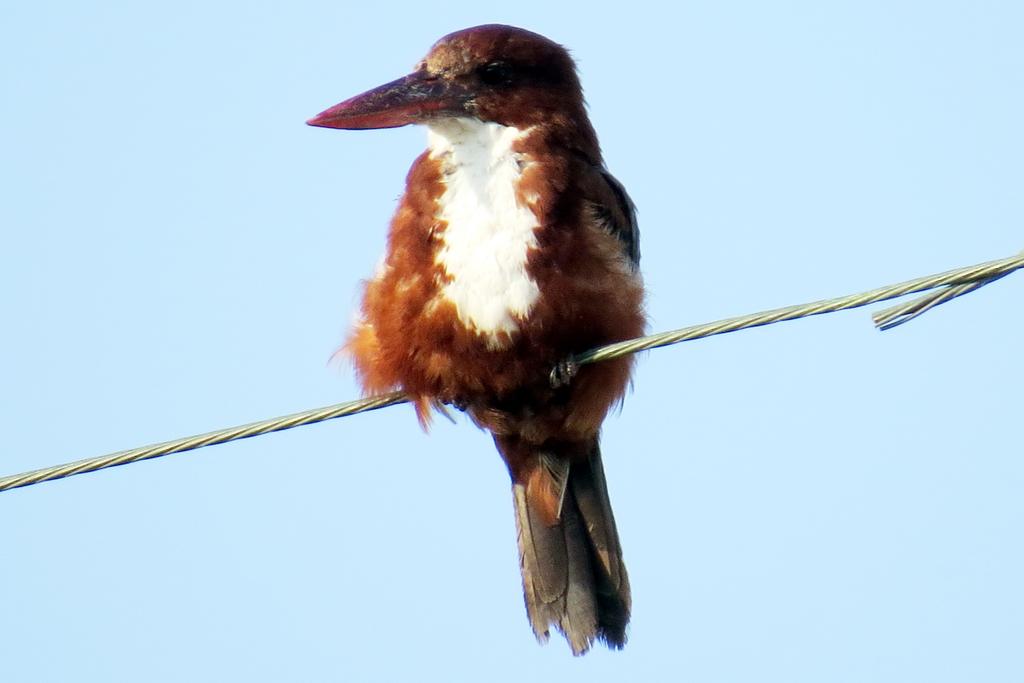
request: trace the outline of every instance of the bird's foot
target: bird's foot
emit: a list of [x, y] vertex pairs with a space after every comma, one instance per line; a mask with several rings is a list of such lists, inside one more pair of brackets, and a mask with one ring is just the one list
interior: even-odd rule
[[461, 412], [465, 412], [468, 407], [468, 403], [465, 399], [456, 397], [451, 399], [444, 402], [445, 404], [450, 406]]
[[578, 373], [580, 365], [571, 357], [557, 363], [551, 371], [549, 377], [551, 387], [556, 389], [569, 385]]

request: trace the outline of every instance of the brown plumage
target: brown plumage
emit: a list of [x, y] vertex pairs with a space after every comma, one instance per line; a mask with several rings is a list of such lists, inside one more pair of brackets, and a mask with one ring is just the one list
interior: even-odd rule
[[573, 62], [563, 48], [541, 36], [513, 27], [491, 25], [464, 30], [442, 38], [411, 75], [334, 106], [309, 123], [338, 128], [376, 128], [421, 123], [431, 128], [431, 146], [409, 170], [406, 190], [391, 225], [385, 262], [365, 288], [361, 321], [346, 344], [365, 390], [370, 394], [400, 388], [412, 398], [424, 426], [434, 407], [445, 403], [464, 409], [478, 425], [490, 431], [511, 475], [526, 603], [533, 631], [543, 641], [551, 624], [564, 633], [574, 653], [584, 653], [596, 638], [621, 648], [630, 614], [630, 589], [605, 482], [598, 437], [602, 421], [628, 387], [632, 361], [628, 358], [580, 367], [572, 378], [550, 379], [551, 370], [577, 352], [643, 334], [644, 323], [635, 212], [624, 190], [604, 168], [597, 139], [587, 116]]

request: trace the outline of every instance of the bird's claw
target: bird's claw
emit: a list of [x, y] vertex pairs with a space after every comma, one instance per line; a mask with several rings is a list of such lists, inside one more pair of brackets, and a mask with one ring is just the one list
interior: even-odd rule
[[460, 412], [465, 412], [468, 407], [468, 402], [463, 399], [457, 398], [452, 399], [445, 402]]
[[557, 363], [551, 371], [549, 377], [551, 387], [556, 389], [569, 385], [579, 371], [579, 365], [573, 358], [568, 358]]

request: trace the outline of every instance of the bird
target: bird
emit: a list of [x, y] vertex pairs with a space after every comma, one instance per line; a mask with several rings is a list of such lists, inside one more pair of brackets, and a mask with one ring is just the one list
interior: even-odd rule
[[574, 355], [598, 346], [641, 336], [646, 326], [636, 210], [623, 185], [608, 172], [585, 103], [576, 65], [566, 48], [536, 33], [512, 26], [489, 24], [456, 31], [439, 39], [410, 74], [343, 101], [307, 121], [308, 125], [339, 129], [384, 129], [414, 124], [426, 127], [428, 148], [413, 162], [388, 232], [386, 253], [375, 274], [365, 282], [359, 315], [345, 346], [366, 395], [399, 390], [408, 396], [425, 430], [435, 412], [454, 406], [490, 434], [510, 474], [524, 597], [530, 625], [539, 642], [547, 642], [552, 627], [563, 634], [574, 655], [582, 655], [598, 641], [616, 650], [626, 645], [632, 595], [602, 465], [599, 431], [609, 411], [620, 405], [631, 382], [632, 357], [584, 365], [573, 362]]

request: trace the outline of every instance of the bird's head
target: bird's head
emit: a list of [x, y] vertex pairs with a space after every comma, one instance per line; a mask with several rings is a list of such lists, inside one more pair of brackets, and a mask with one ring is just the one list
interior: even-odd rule
[[426, 123], [442, 118], [463, 117], [523, 128], [539, 124], [589, 128], [583, 104], [582, 92], [573, 61], [564, 48], [542, 36], [519, 28], [501, 25], [483, 25], [449, 34], [438, 41], [411, 74], [353, 97], [322, 112], [308, 121], [308, 125], [345, 129], [374, 129]]

